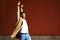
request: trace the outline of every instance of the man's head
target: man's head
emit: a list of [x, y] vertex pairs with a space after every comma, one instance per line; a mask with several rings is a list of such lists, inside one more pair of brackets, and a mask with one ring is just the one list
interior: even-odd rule
[[23, 11], [22, 13], [21, 11], [20, 16], [25, 19], [26, 15]]

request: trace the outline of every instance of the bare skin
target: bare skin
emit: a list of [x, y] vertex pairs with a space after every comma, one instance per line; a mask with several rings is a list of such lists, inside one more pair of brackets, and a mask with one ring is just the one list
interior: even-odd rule
[[[18, 9], [17, 12], [17, 21], [15, 30], [13, 32], [10, 37], [13, 38], [15, 38], [17, 33], [20, 31], [22, 22], [22, 17], [20, 17], [20, 6], [19, 8], [20, 2], [20, 1], [16, 4], [18, 5], [17, 8]], [[24, 9], [21, 10], [22, 12], [23, 10]], [[22, 5], [22, 7], [23, 7], [23, 6]], [[20, 20], [19, 21], [19, 19], [20, 19]]]

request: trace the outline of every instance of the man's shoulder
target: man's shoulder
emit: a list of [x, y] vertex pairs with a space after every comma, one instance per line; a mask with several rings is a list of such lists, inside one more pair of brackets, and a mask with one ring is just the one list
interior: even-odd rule
[[26, 21], [25, 20], [25, 19], [22, 18], [22, 20]]
[[24, 18], [21, 17], [18, 19], [22, 20]]

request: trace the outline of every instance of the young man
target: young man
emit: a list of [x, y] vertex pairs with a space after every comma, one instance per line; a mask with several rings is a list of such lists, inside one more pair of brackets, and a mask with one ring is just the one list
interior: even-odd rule
[[[11, 38], [17, 37], [16, 36], [16, 35], [20, 30], [20, 36], [19, 34], [20, 38], [18, 39], [23, 40], [31, 40], [31, 38], [28, 31], [28, 26], [25, 18], [26, 16], [26, 15], [23, 11], [22, 7], [24, 6], [22, 4], [20, 9], [19, 7], [20, 5], [20, 1], [18, 2], [18, 6], [17, 19], [17, 24], [16, 22], [17, 27], [16, 28], [13, 32], [11, 36]], [[21, 9], [21, 13], [20, 11]], [[20, 15], [19, 16], [19, 14], [20, 14]]]
[[31, 38], [28, 31], [28, 26], [25, 18], [26, 16], [26, 15], [23, 11], [22, 13], [20, 13], [21, 18], [22, 16], [22, 24], [20, 34], [20, 40], [31, 40]]

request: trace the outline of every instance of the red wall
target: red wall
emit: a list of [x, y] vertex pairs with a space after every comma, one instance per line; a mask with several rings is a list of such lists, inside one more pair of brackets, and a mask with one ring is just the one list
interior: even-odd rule
[[[24, 6], [24, 10], [26, 14], [27, 24], [28, 22], [29, 27], [29, 31], [31, 35], [60, 35], [60, 1], [58, 0], [21, 0], [21, 1]], [[17, 6], [16, 8], [17, 4], [16, 6], [17, 2], [17, 0], [1, 0], [0, 3], [0, 35], [10, 35], [14, 29], [15, 28], [16, 18], [16, 14], [17, 8], [16, 10]]]
[[14, 29], [15, 28], [16, 18], [16, 6], [17, 0], [0, 0], [0, 35], [10, 35]]

